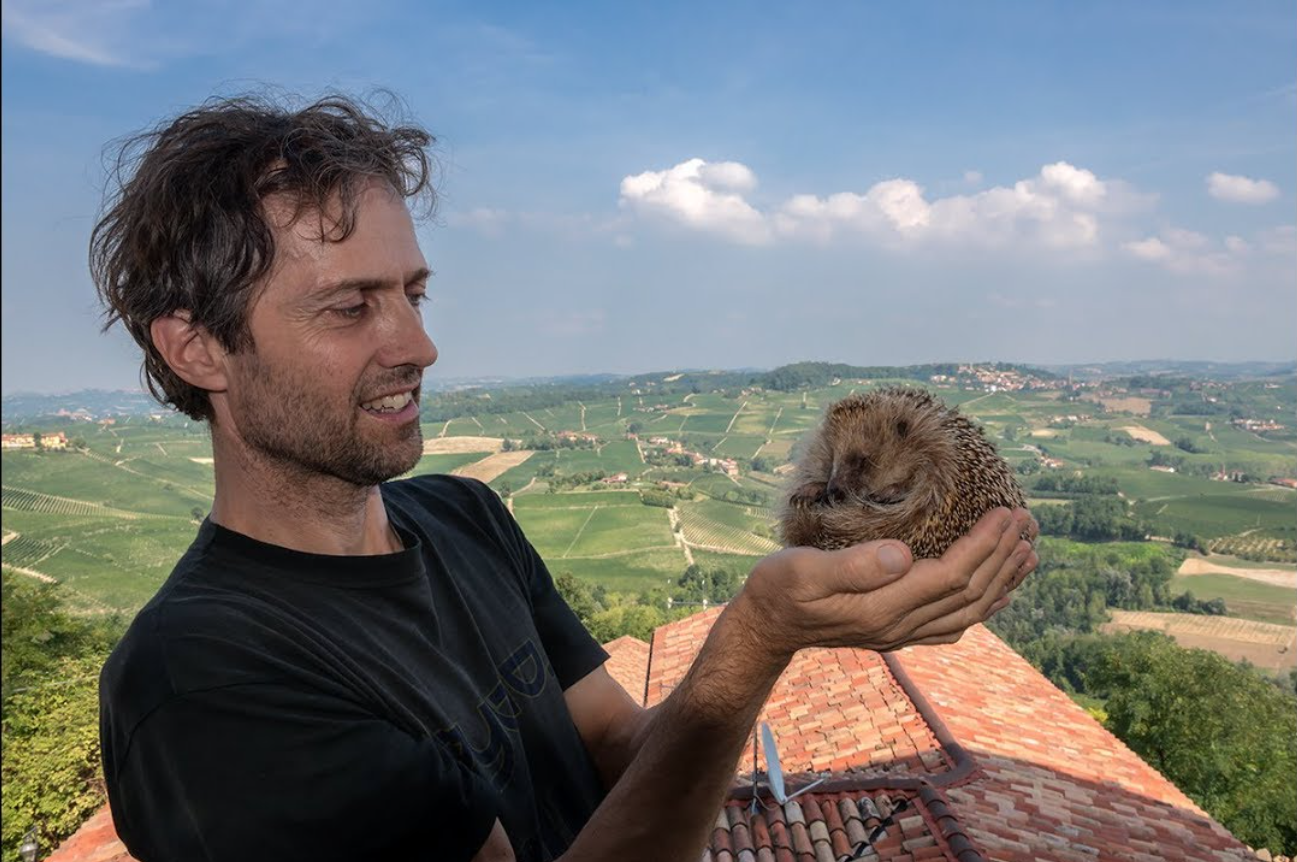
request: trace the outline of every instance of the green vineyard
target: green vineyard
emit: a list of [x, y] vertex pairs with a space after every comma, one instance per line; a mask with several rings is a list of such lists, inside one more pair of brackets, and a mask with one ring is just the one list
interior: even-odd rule
[[8, 486], [2, 488], [3, 498], [3, 508], [57, 515], [107, 515], [133, 519], [140, 516], [133, 513], [113, 509], [94, 503], [55, 496]]

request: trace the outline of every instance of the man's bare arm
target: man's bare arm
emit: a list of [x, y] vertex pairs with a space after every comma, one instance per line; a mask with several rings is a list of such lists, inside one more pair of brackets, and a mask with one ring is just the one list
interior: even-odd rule
[[[644, 721], [634, 759], [563, 858], [567, 862], [594, 860], [695, 860], [700, 852], [757, 715], [783, 669], [798, 648], [848, 646], [885, 650], [918, 643], [949, 643], [1007, 603], [1007, 595], [1036, 564], [1034, 553], [1016, 535], [1031, 522], [1024, 511], [1010, 521], [1008, 510], [996, 510], [940, 559], [912, 563], [902, 544], [882, 541], [832, 553], [797, 547], [775, 554], [759, 563], [745, 587], [719, 617], [693, 666], [671, 696]], [[900, 566], [888, 572], [878, 554], [884, 547], [901, 552]]]

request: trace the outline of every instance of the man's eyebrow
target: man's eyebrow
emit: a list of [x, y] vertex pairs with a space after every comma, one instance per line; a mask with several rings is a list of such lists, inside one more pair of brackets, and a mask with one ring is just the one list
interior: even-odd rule
[[[380, 289], [391, 284], [381, 278], [361, 278], [347, 279], [324, 286], [314, 293], [311, 299], [321, 302], [326, 302], [339, 295], [355, 291], [362, 291]], [[406, 275], [403, 283], [407, 285], [425, 281], [431, 277], [431, 270], [426, 267], [421, 267]]]

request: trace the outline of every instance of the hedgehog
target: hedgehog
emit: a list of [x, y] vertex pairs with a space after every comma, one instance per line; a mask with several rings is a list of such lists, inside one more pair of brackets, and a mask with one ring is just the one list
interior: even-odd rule
[[916, 559], [938, 557], [988, 511], [996, 507], [1023, 508], [1025, 498], [1013, 472], [986, 437], [981, 428], [922, 388], [891, 387], [846, 397], [830, 406], [795, 467], [779, 505], [779, 535], [785, 546], [811, 546], [830, 551], [861, 542], [887, 538], [905, 542]]

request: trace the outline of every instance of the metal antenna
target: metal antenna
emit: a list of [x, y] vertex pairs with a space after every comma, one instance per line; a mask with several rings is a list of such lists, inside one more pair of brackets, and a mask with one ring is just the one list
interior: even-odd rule
[[825, 779], [818, 779], [790, 795], [786, 791], [782, 770], [776, 744], [768, 724], [764, 721], [760, 724], [762, 743], [767, 762], [767, 780], [771, 793], [781, 805], [823, 783]]

